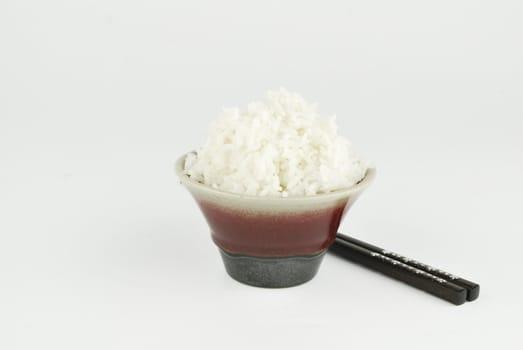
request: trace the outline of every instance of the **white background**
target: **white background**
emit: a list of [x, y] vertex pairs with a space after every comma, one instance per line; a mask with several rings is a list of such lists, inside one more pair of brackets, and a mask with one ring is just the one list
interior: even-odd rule
[[[232, 1], [122, 0], [0, 1], [0, 349], [87, 349], [298, 348], [515, 349], [522, 345], [521, 322], [523, 287], [521, 276], [523, 145], [523, 1]], [[302, 286], [278, 291], [243, 286], [228, 277], [195, 203], [173, 175], [173, 162], [179, 155], [204, 143], [207, 125], [226, 106], [242, 105], [263, 97], [267, 89], [283, 86], [319, 103], [322, 112], [337, 115], [340, 129], [378, 169], [378, 178], [351, 210], [340, 231], [437, 266], [482, 284], [480, 299], [458, 307], [336, 257], [327, 256], [316, 279]]]

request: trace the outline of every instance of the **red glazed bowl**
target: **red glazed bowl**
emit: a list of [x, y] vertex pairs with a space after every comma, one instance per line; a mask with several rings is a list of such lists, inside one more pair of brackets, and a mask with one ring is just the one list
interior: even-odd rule
[[374, 179], [376, 171], [372, 168], [368, 169], [364, 178], [354, 186], [328, 193], [311, 196], [293, 197], [267, 197], [243, 195], [222, 191], [192, 180], [183, 170], [186, 154], [176, 161], [176, 172], [182, 184], [186, 186], [198, 204], [208, 223], [214, 243], [218, 246], [228, 274], [236, 280], [250, 285], [273, 288], [294, 286], [305, 282], [313, 278], [317, 272], [327, 248], [334, 242], [339, 225], [345, 214], [361, 193]]

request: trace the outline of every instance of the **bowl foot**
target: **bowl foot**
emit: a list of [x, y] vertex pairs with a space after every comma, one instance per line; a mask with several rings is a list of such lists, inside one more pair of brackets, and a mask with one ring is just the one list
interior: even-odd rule
[[318, 254], [303, 256], [277, 257], [263, 257], [234, 254], [229, 253], [219, 248], [227, 273], [234, 279], [242, 283], [254, 286], [268, 288], [281, 288], [294, 286], [305, 283], [310, 280], [315, 276], [324, 257], [325, 251]]

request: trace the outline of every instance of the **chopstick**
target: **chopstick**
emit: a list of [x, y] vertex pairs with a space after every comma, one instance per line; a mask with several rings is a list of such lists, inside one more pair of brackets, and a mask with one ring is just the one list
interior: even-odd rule
[[335, 242], [329, 249], [329, 251], [341, 257], [355, 262], [370, 268], [448, 301], [456, 305], [460, 305], [467, 301], [472, 301], [478, 298], [480, 288], [478, 284], [456, 276], [409, 258], [351, 237], [338, 233]]

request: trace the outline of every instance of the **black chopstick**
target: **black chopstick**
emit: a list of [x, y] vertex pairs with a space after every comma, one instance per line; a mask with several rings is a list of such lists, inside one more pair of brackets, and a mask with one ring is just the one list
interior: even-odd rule
[[478, 298], [480, 289], [480, 285], [431, 266], [390, 251], [351, 237], [338, 233], [337, 237], [341, 240], [347, 241], [365, 248], [379, 253], [390, 258], [394, 259], [431, 274], [445, 279], [453, 283], [463, 287], [467, 290], [467, 301], [472, 301]]
[[328, 250], [337, 255], [383, 273], [450, 302], [457, 305], [463, 304], [467, 300], [471, 301], [476, 299], [479, 294], [479, 285], [430, 266], [378, 247], [342, 234], [338, 233], [335, 242]]

